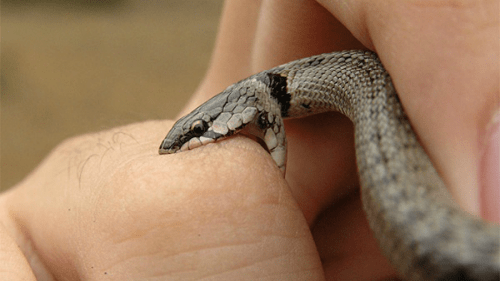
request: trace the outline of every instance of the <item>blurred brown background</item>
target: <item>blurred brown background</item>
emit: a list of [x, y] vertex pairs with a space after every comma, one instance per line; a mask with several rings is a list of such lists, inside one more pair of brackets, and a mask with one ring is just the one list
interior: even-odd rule
[[62, 140], [71, 136], [134, 122], [151, 119], [173, 118], [194, 91], [202, 78], [212, 50], [223, 1], [205, 0], [185, 1], [181, 0], [144, 1], [134, 0], [42, 0], [35, 1], [3, 0], [1, 10], [1, 180], [0, 190], [7, 189], [21, 180]]

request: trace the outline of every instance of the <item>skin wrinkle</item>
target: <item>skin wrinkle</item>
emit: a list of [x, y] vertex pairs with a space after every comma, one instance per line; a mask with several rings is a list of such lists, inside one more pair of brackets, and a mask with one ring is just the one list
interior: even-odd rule
[[[222, 143], [221, 142], [221, 144], [222, 144]], [[198, 156], [199, 156], [199, 155], [198, 154]]]

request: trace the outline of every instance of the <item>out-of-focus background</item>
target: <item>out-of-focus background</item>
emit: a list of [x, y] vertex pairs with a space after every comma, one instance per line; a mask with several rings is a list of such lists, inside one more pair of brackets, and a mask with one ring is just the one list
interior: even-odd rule
[[3, 0], [1, 8], [1, 163], [0, 190], [6, 190], [21, 180], [59, 143], [68, 137], [144, 120], [153, 119], [173, 118], [195, 90], [201, 80], [208, 65], [216, 34], [223, 0], [171, 0], [151, 1], [127, 0]]

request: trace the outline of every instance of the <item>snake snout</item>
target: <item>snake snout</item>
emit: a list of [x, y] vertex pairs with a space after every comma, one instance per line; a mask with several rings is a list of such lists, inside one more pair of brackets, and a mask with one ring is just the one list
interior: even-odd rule
[[182, 131], [177, 128], [172, 129], [163, 140], [159, 148], [159, 154], [172, 154], [180, 150], [181, 147], [183, 143], [181, 141]]
[[164, 145], [165, 141], [163, 141], [159, 148], [159, 154], [170, 154], [172, 153], [171, 149], [166, 148], [169, 146]]
[[172, 154], [178, 151], [181, 148], [177, 145], [176, 144], [177, 142], [167, 137], [162, 142], [159, 148], [159, 154]]

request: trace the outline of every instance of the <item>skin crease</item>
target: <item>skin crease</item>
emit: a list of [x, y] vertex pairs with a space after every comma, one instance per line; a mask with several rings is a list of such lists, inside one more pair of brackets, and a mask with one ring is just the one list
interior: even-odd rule
[[[59, 145], [36, 170], [14, 188], [0, 196], [0, 274], [11, 280], [34, 280], [33, 272], [42, 280], [108, 279], [219, 280], [378, 280], [398, 276], [380, 253], [370, 233], [360, 204], [350, 121], [338, 114], [329, 113], [290, 121], [285, 124], [289, 141], [288, 167], [285, 181], [270, 157], [258, 144], [244, 137], [238, 137], [183, 153], [166, 156], [157, 155], [158, 144], [172, 125], [172, 121], [151, 121], [73, 138]], [[392, 77], [416, 131], [457, 202], [470, 213], [479, 214], [479, 162], [489, 120], [499, 106], [499, 28], [498, 19], [499, 1], [462, 0], [416, 1], [299, 1], [274, 1], [234, 0], [226, 3], [211, 64], [204, 80], [181, 116], [231, 84], [254, 73], [294, 59], [336, 50], [365, 48], [376, 50]]]

